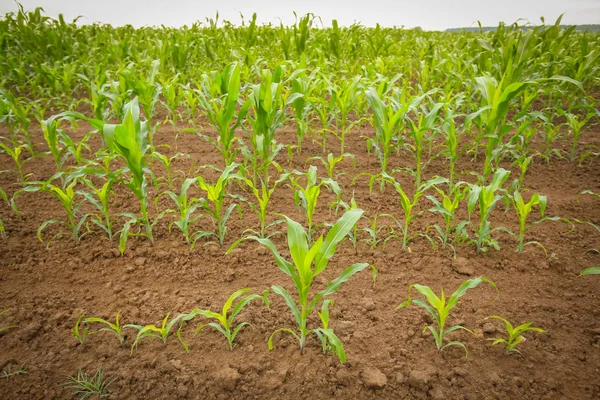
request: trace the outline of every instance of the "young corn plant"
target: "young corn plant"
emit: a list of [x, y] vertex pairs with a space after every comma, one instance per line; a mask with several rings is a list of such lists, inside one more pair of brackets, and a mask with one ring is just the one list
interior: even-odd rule
[[121, 347], [125, 341], [125, 337], [122, 331], [123, 328], [129, 325], [120, 326], [120, 311], [118, 311], [115, 318], [115, 322], [113, 323], [102, 318], [95, 317], [85, 318], [82, 322], [87, 324], [92, 323], [98, 323], [103, 325], [106, 327], [101, 328], [98, 332], [106, 331], [112, 333], [118, 337]]
[[310, 166], [306, 174], [294, 170], [294, 174], [306, 177], [306, 186], [302, 186], [297, 178], [290, 176], [291, 185], [294, 190], [294, 201], [297, 207], [304, 209], [307, 223], [309, 244], [312, 240], [312, 236], [314, 226], [313, 219], [322, 186], [326, 186], [337, 195], [338, 202], [341, 197], [341, 190], [338, 183], [329, 178], [318, 180], [317, 175], [317, 170], [316, 166]]
[[408, 194], [404, 191], [403, 186], [391, 176], [386, 173], [382, 173], [382, 178], [388, 183], [392, 184], [397, 192], [400, 196], [400, 204], [404, 212], [403, 221], [402, 223], [394, 216], [387, 214], [383, 214], [393, 219], [402, 233], [402, 248], [410, 252], [410, 248], [408, 246], [409, 241], [419, 234], [411, 235], [409, 230], [411, 222], [423, 212], [413, 212], [418, 205], [420, 198], [424, 195], [427, 190], [433, 186], [448, 182], [447, 178], [439, 177], [435, 177], [428, 181], [424, 182], [416, 189], [414, 194], [411, 199]]
[[457, 116], [451, 108], [447, 107], [444, 109], [445, 117], [441, 126], [444, 139], [444, 148], [441, 153], [441, 154], [445, 156], [448, 161], [449, 167], [449, 186], [452, 191], [453, 188], [456, 174], [455, 167], [458, 160], [462, 152], [460, 148], [460, 141], [461, 135], [457, 132], [455, 120]]
[[579, 147], [579, 143], [583, 134], [583, 129], [586, 124], [594, 117], [600, 116], [600, 111], [593, 109], [589, 111], [582, 116], [570, 112], [565, 114], [567, 122], [572, 134], [572, 139], [570, 153], [569, 157], [571, 162], [575, 162], [578, 157], [577, 151]]
[[490, 235], [498, 228], [492, 229], [491, 226], [490, 216], [497, 203], [501, 200], [506, 200], [504, 195], [499, 194], [502, 190], [502, 185], [506, 182], [511, 172], [500, 168], [493, 174], [492, 181], [488, 186], [470, 185], [467, 200], [469, 219], [476, 207], [478, 207], [479, 217], [479, 225], [475, 228], [476, 234], [475, 242], [478, 253], [485, 252], [491, 246], [498, 250], [499, 248], [498, 242]]
[[303, 142], [307, 132], [308, 132], [308, 119], [312, 106], [309, 100], [315, 87], [314, 76], [312, 75], [307, 75], [305, 70], [298, 70], [290, 77], [291, 85], [291, 93], [286, 102], [286, 103], [290, 105], [294, 113], [294, 119], [296, 124], [297, 146], [297, 154], [301, 154]]
[[413, 145], [408, 144], [406, 146], [413, 155], [415, 162], [415, 169], [408, 169], [408, 172], [415, 178], [415, 188], [419, 188], [421, 184], [422, 171], [426, 164], [423, 163], [423, 151], [425, 150], [427, 143], [432, 141], [433, 133], [426, 137], [426, 133], [435, 131], [440, 111], [443, 105], [442, 103], [435, 103], [430, 110], [421, 105], [416, 123], [413, 119], [408, 118], [410, 130], [409, 135], [413, 140]]
[[[23, 169], [25, 164], [33, 159], [33, 157], [26, 158], [22, 158], [23, 152], [25, 149], [31, 154], [33, 154], [33, 150], [31, 146], [26, 143], [22, 144], [18, 144], [13, 141], [6, 143], [0, 140], [0, 148], [7, 154], [8, 154], [13, 161], [15, 165], [18, 178], [20, 182], [25, 182], [27, 177], [24, 173]], [[2, 136], [0, 139], [4, 139]]]
[[229, 346], [229, 350], [233, 351], [233, 343], [236, 337], [243, 327], [250, 325], [248, 322], [242, 322], [238, 324], [234, 324], [235, 318], [244, 308], [248, 303], [254, 300], [263, 300], [266, 298], [256, 294], [251, 294], [240, 299], [234, 307], [233, 303], [238, 297], [242, 296], [251, 290], [250, 288], [244, 288], [233, 293], [228, 299], [222, 309], [220, 314], [209, 310], [194, 309], [187, 315], [186, 320], [193, 318], [198, 315], [210, 319], [215, 319], [218, 323], [212, 322], [199, 326], [195, 331], [196, 335], [206, 326], [210, 326], [223, 334]]
[[[146, 77], [141, 73], [133, 83], [133, 90], [137, 97], [136, 97], [144, 113], [150, 129], [147, 130], [147, 136], [148, 142], [151, 148], [154, 149], [153, 138], [158, 126], [158, 122], [152, 127], [152, 120], [156, 111], [162, 89], [161, 85], [156, 82], [156, 78], [160, 68], [160, 60], [155, 60], [151, 63], [149, 75]], [[124, 74], [125, 78], [129, 80], [129, 75]], [[127, 104], [125, 104], [124, 108], [127, 108]]]
[[80, 344], [84, 344], [85, 340], [90, 333], [88, 327], [83, 328], [81, 325], [83, 321], [85, 314], [81, 314], [71, 332]]
[[406, 100], [403, 92], [398, 99], [391, 97], [386, 105], [375, 88], [369, 88], [366, 92], [366, 98], [369, 105], [373, 111], [373, 124], [375, 128], [375, 138], [368, 138], [368, 148], [374, 148], [379, 159], [382, 173], [387, 173], [389, 158], [395, 149], [403, 144], [403, 138], [400, 136], [403, 132], [406, 126], [406, 115], [415, 104]]
[[[329, 305], [333, 306], [333, 300], [325, 299], [322, 304], [321, 311], [317, 313], [322, 325], [322, 329], [329, 329], [330, 314], [329, 313]], [[332, 347], [329, 343], [326, 335], [325, 335], [320, 331], [316, 331], [315, 333], [319, 339], [322, 346], [323, 354], [325, 354], [329, 351], [333, 351]]]
[[201, 200], [197, 198], [193, 198], [189, 199], [188, 194], [189, 189], [197, 182], [197, 178], [187, 178], [183, 183], [179, 194], [169, 191], [163, 192], [173, 201], [177, 207], [177, 210], [172, 210], [177, 213], [178, 219], [169, 225], [169, 232], [171, 229], [173, 224], [181, 230], [188, 245], [192, 245], [200, 238], [207, 235], [208, 233], [197, 232], [195, 233], [190, 230], [193, 224], [199, 220], [201, 216], [192, 217], [193, 213], [201, 206]]
[[[0, 215], [0, 238], [4, 238], [3, 239], [7, 237], [6, 233], [6, 229], [4, 223]], [[0, 187], [0, 200], [2, 200], [7, 203], [9, 203], [9, 201], [5, 191]]]
[[[37, 237], [43, 243], [42, 233], [49, 225], [56, 224], [63, 225], [70, 230], [68, 232], [60, 231], [47, 241], [47, 248], [54, 239], [67, 234], [77, 241], [84, 235], [80, 234], [81, 229], [89, 215], [89, 213], [79, 217], [78, 213], [83, 203], [75, 200], [77, 193], [74, 189], [77, 183], [77, 179], [72, 179], [72, 176], [63, 179], [63, 173], [59, 172], [46, 181], [41, 181], [29, 182], [29, 185], [16, 192], [11, 202], [14, 210], [18, 215], [20, 214], [15, 201], [16, 197], [24, 192], [31, 193], [41, 191], [49, 194], [59, 201], [67, 216], [67, 220], [61, 220], [53, 218], [45, 221], [40, 225], [37, 231]], [[60, 178], [62, 184], [56, 186], [53, 182]]]
[[536, 193], [531, 196], [529, 201], [526, 204], [517, 188], [512, 195], [508, 196], [518, 217], [519, 223], [519, 229], [517, 251], [520, 255], [526, 245], [534, 244], [540, 246], [547, 254], [545, 247], [537, 241], [524, 242], [525, 233], [531, 228], [531, 225], [527, 226], [527, 218], [534, 206], [538, 206], [540, 214], [543, 221], [547, 202], [547, 197]]
[[335, 94], [332, 95], [336, 102], [337, 113], [336, 130], [334, 134], [340, 141], [340, 154], [344, 153], [346, 133], [351, 130], [352, 126], [358, 123], [358, 121], [348, 122], [350, 114], [357, 106], [362, 99], [361, 84], [361, 77], [358, 75], [351, 79], [342, 81], [340, 86], [335, 85], [332, 90]]
[[185, 177], [185, 173], [182, 170], [172, 171], [172, 167], [173, 161], [180, 157], [185, 157], [190, 158], [190, 156], [186, 154], [179, 152], [170, 157], [167, 156], [157, 151], [153, 151], [151, 156], [160, 162], [165, 170], [167, 176], [161, 176], [156, 179], [156, 183], [158, 184], [157, 189], [160, 190], [160, 188], [166, 186], [168, 190], [173, 190], [175, 184], [179, 178]]
[[307, 337], [318, 332], [327, 338], [333, 353], [337, 355], [342, 363], [346, 360], [345, 352], [339, 339], [331, 328], [321, 328], [309, 329], [308, 324], [309, 318], [323, 298], [333, 294], [339, 289], [340, 285], [350, 279], [352, 275], [369, 267], [372, 268], [374, 282], [376, 275], [375, 268], [366, 263], [357, 263], [345, 269], [340, 276], [328, 283], [326, 288], [311, 297], [311, 289], [315, 278], [327, 269], [329, 260], [335, 253], [337, 246], [347, 235], [363, 214], [363, 210], [355, 209], [347, 212], [334, 224], [325, 238], [321, 235], [309, 249], [307, 233], [301, 225], [287, 217], [287, 240], [292, 262], [282, 257], [271, 240], [252, 236], [242, 239], [234, 244], [228, 251], [232, 250], [242, 240], [252, 239], [257, 241], [271, 251], [280, 270], [291, 279], [297, 292], [297, 300], [284, 288], [278, 285], [272, 286], [271, 290], [282, 297], [292, 313], [297, 324], [297, 329], [285, 328], [280, 328], [273, 332], [268, 341], [269, 350], [273, 350], [273, 338], [277, 333], [282, 332], [288, 333], [298, 340], [301, 353], [305, 350]]
[[[496, 284], [488, 279], [479, 276], [478, 278], [470, 279], [461, 284], [457, 290], [446, 300], [443, 288], [439, 297], [427, 286], [416, 284], [410, 284], [408, 291], [408, 299], [399, 305], [396, 309], [400, 309], [411, 304], [421, 307], [431, 314], [436, 326], [431, 325], [423, 328], [424, 333], [427, 329], [433, 334], [438, 352], [448, 347], [455, 346], [463, 347], [467, 359], [468, 355], [468, 351], [466, 347], [462, 342], [448, 339], [447, 335], [457, 330], [464, 330], [470, 333], [474, 333], [459, 324], [446, 329], [446, 321], [452, 309], [457, 305], [460, 298], [465, 295], [468, 290], [476, 287], [483, 283], [488, 283], [497, 290]], [[411, 298], [411, 291], [413, 288], [426, 297], [427, 303], [422, 300]]]
[[85, 198], [87, 202], [93, 205], [99, 213], [89, 213], [89, 221], [97, 226], [107, 234], [108, 239], [112, 241], [113, 235], [113, 225], [114, 221], [109, 212], [110, 200], [115, 194], [112, 188], [113, 185], [116, 181], [116, 175], [107, 175], [106, 180], [102, 185], [97, 187], [92, 180], [85, 178], [81, 181], [92, 191], [77, 191], [77, 193]]
[[[168, 337], [174, 325], [186, 318], [188, 314], [180, 314], [170, 320], [169, 319], [170, 314], [167, 314], [163, 320], [160, 327], [153, 325], [145, 325], [145, 326], [130, 324], [125, 325], [125, 327], [130, 327], [139, 331], [131, 347], [131, 353], [132, 355], [134, 350], [142, 339], [152, 337], [161, 339], [164, 345], [166, 345]], [[177, 336], [186, 349], [187, 351], [187, 346], [182, 342], [180, 335]]]
[[[259, 178], [265, 183], [268, 179], [270, 165], [276, 165], [275, 158], [284, 146], [276, 143], [275, 136], [276, 131], [283, 126], [285, 119], [284, 101], [282, 94], [283, 84], [269, 71], [263, 71], [261, 84], [252, 85], [249, 99], [253, 113], [249, 118], [252, 130], [249, 135], [251, 150], [244, 150], [246, 162], [252, 165], [253, 181], [257, 186]], [[294, 98], [290, 97], [288, 102]]]
[[238, 110], [240, 91], [240, 82], [241, 66], [237, 63], [233, 63], [226, 66], [222, 72], [214, 71], [208, 74], [204, 74], [201, 83], [201, 89], [198, 93], [199, 104], [206, 110], [208, 119], [219, 135], [214, 139], [206, 135], [202, 135], [207, 141], [219, 151], [227, 167], [233, 163], [238, 150], [234, 147], [236, 142], [235, 131], [244, 121], [251, 103], [246, 100]]
[[[6, 326], [0, 326], [0, 335], [2, 335], [7, 331], [10, 329], [13, 329], [18, 327], [15, 325], [8, 325]], [[0, 312], [0, 317], [3, 317], [1, 316], [10, 310], [11, 309], [6, 309], [1, 311]]]
[[[439, 239], [443, 247], [451, 247], [456, 256], [456, 252], [453, 243], [461, 240], [466, 237], [466, 231], [465, 229], [469, 222], [467, 221], [457, 221], [456, 214], [460, 204], [466, 195], [468, 188], [462, 186], [461, 182], [451, 186], [447, 193], [441, 189], [433, 187], [442, 198], [441, 203], [436, 197], [426, 194], [426, 198], [433, 203], [433, 207], [427, 211], [440, 214], [444, 221], [443, 226], [436, 224], [431, 226], [437, 231]], [[450, 237], [454, 232], [454, 238]]]
[[152, 228], [148, 215], [148, 192], [146, 174], [151, 173], [145, 166], [146, 162], [145, 154], [147, 150], [146, 139], [148, 135], [148, 123], [140, 121], [140, 109], [137, 98], [124, 105], [124, 118], [121, 124], [103, 124], [103, 135], [109, 149], [124, 158], [128, 169], [132, 177], [126, 185], [132, 191], [139, 201], [141, 218], [130, 215], [131, 219], [121, 231], [121, 253], [125, 250], [124, 246], [130, 233], [131, 224], [140, 223], [146, 228], [144, 235], [154, 244]]
[[327, 158], [323, 157], [317, 156], [309, 158], [309, 160], [316, 160], [320, 161], [327, 170], [327, 173], [330, 180], [334, 180], [345, 173], [334, 174], [334, 170], [335, 166], [341, 162], [346, 158], [350, 158], [353, 162], [354, 168], [356, 168], [356, 160], [353, 154], [347, 153], [342, 154], [336, 158], [332, 153], [328, 153]]
[[[382, 242], [385, 248], [385, 245], [388, 241], [395, 237], [394, 230], [391, 226], [387, 225], [378, 225], [379, 218], [385, 217], [389, 217], [389, 214], [380, 214], [371, 219], [367, 218], [368, 222], [368, 226], [361, 229], [368, 234], [368, 238], [364, 240], [371, 250], [373, 250]], [[385, 228], [386, 234], [382, 236], [382, 232]]]
[[288, 179], [290, 174], [288, 173], [284, 173], [274, 182], [271, 188], [268, 187], [268, 181], [261, 184], [259, 188], [255, 187], [253, 182], [251, 179], [245, 178], [243, 180], [253, 193], [256, 202], [247, 201], [251, 208], [258, 216], [260, 223], [260, 227], [258, 231], [255, 231], [251, 229], [247, 230], [253, 232], [261, 238], [267, 238], [275, 234], [267, 235], [267, 229], [282, 221], [278, 220], [270, 224], [267, 224], [268, 205], [273, 194], [277, 186]]
[[495, 338], [487, 339], [493, 341], [492, 345], [504, 344], [506, 353], [507, 354], [514, 352], [521, 354], [519, 350], [515, 348], [527, 339], [523, 335], [523, 333], [530, 332], [544, 333], [548, 331], [540, 328], [532, 327], [532, 321], [515, 327], [507, 320], [499, 316], [491, 316], [486, 318], [486, 320], [491, 318], [500, 320], [500, 321], [504, 322], [507, 335], [507, 338]]
[[231, 214], [236, 206], [239, 210], [239, 205], [233, 203], [224, 211], [224, 202], [226, 194], [226, 190], [228, 183], [235, 179], [243, 179], [240, 175], [234, 173], [234, 170], [238, 167], [238, 163], [232, 163], [224, 169], [214, 185], [210, 185], [202, 176], [198, 176], [197, 179], [200, 189], [206, 193], [208, 201], [205, 199], [200, 199], [200, 205], [208, 214], [212, 219], [216, 227], [214, 232], [204, 232], [197, 233], [203, 236], [216, 236], [219, 246], [223, 247], [227, 229], [227, 222]]
[[476, 84], [476, 88], [482, 96], [480, 109], [468, 117], [468, 119], [477, 118], [481, 120], [483, 131], [478, 141], [485, 139], [487, 140], [482, 179], [486, 180], [492, 172], [494, 167], [501, 158], [501, 149], [503, 146], [503, 138], [512, 129], [511, 125], [506, 122], [508, 113], [510, 109], [510, 103], [514, 99], [535, 82], [507, 82], [506, 73], [498, 83], [493, 77], [487, 75], [475, 78]]

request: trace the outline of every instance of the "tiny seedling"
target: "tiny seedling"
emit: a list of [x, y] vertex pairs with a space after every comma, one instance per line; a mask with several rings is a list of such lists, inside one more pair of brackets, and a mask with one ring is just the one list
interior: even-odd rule
[[118, 311], [115, 318], [115, 324], [101, 318], [94, 317], [90, 318], [87, 318], [82, 322], [87, 323], [100, 323], [106, 325], [106, 327], [100, 329], [99, 331], [104, 331], [111, 332], [117, 336], [121, 345], [124, 345], [125, 338], [122, 332], [122, 328], [126, 326], [121, 326], [119, 321], [120, 315], [120, 311]]
[[251, 294], [241, 299], [232, 309], [230, 315], [228, 315], [229, 311], [233, 305], [233, 302], [239, 297], [251, 290], [250, 288], [244, 288], [233, 293], [227, 300], [222, 309], [221, 314], [208, 310], [195, 309], [184, 318], [188, 320], [198, 315], [211, 319], [216, 319], [220, 324], [211, 322], [206, 324], [201, 325], [195, 330], [195, 335], [207, 325], [213, 327], [224, 335], [229, 345], [229, 350], [233, 351], [233, 343], [237, 335], [243, 327], [250, 324], [247, 322], [243, 322], [234, 327], [234, 319], [250, 301], [261, 299], [265, 301], [268, 289], [262, 297], [256, 294]]
[[76, 323], [72, 331], [71, 332], [81, 345], [82, 344], [83, 344], [85, 340], [89, 333], [89, 328], [85, 327], [86, 328], [82, 328], [81, 323], [83, 320], [85, 314], [81, 314]]
[[[187, 317], [187, 314], [180, 314], [169, 321], [170, 314], [167, 314], [163, 320], [160, 327], [153, 325], [145, 325], [145, 326], [129, 324], [125, 325], [125, 327], [129, 327], [137, 329], [138, 333], [131, 347], [131, 353], [132, 353], [140, 340], [146, 337], [153, 337], [160, 338], [166, 346], [167, 339], [174, 325], [178, 322], [183, 318]], [[184, 343], [184, 347], [187, 351], [187, 347]], [[181, 342], [181, 337], [178, 335]]]
[[548, 332], [540, 328], [532, 327], [531, 328], [532, 322], [529, 322], [516, 327], [514, 327], [510, 322], [503, 318], [499, 316], [491, 316], [486, 318], [486, 320], [491, 318], [500, 320], [504, 322], [508, 338], [492, 338], [487, 340], [493, 340], [492, 345], [503, 343], [507, 354], [514, 352], [521, 354], [519, 350], [516, 349], [516, 346], [525, 341], [526, 339], [522, 334], [529, 331], [543, 333]]
[[[456, 325], [446, 329], [445, 326], [446, 320], [450, 312], [457, 304], [459, 299], [466, 293], [468, 289], [474, 288], [485, 282], [490, 284], [497, 290], [495, 283], [483, 277], [470, 279], [461, 284], [457, 290], [450, 297], [447, 302], [442, 288], [441, 297], [436, 296], [429, 287], [418, 284], [410, 284], [408, 291], [408, 299], [395, 309], [399, 309], [407, 306], [413, 304], [423, 308], [431, 314], [437, 326], [437, 330], [433, 325], [423, 327], [423, 332], [429, 329], [435, 340], [438, 351], [451, 346], [457, 346], [462, 347], [465, 351], [465, 358], [468, 358], [468, 351], [465, 345], [459, 341], [449, 341], [444, 345], [444, 341], [449, 333], [458, 330], [464, 330], [470, 333], [474, 333], [461, 325]], [[429, 305], [422, 300], [411, 298], [411, 289], [414, 288], [420, 293], [425, 296]]]
[[73, 390], [72, 395], [77, 397], [78, 399], [83, 400], [94, 398], [109, 398], [111, 394], [108, 390], [109, 385], [117, 379], [105, 380], [103, 372], [100, 368], [93, 376], [88, 375], [81, 369], [79, 369], [77, 376], [69, 376], [66, 382], [59, 385], [72, 390]]
[[[11, 325], [7, 326], [0, 326], [0, 335], [5, 334], [3, 333], [7, 331], [10, 329], [16, 328], [18, 327], [14, 325]], [[0, 317], [8, 311], [11, 309], [6, 309], [0, 312]]]
[[12, 377], [15, 376], [23, 375], [28, 373], [24, 365], [19, 366], [15, 368], [14, 368], [10, 365], [5, 369], [7, 370], [2, 370], [0, 374], [0, 378], [2, 378], [7, 379]]

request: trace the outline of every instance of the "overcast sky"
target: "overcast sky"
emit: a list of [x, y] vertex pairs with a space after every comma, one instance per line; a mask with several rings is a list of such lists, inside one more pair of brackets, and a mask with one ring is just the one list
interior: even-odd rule
[[[387, 26], [421, 27], [428, 30], [476, 26], [479, 19], [484, 26], [497, 25], [499, 21], [511, 23], [520, 18], [536, 24], [540, 22], [540, 16], [544, 16], [547, 23], [551, 23], [564, 12], [563, 24], [600, 24], [600, 0], [409, 0], [223, 0], [211, 1], [200, 0], [19, 0], [29, 11], [41, 5], [49, 16], [56, 16], [61, 12], [69, 21], [82, 14], [81, 23], [101, 22], [116, 25], [131, 24], [135, 26], [156, 25], [180, 26], [211, 17], [218, 11], [221, 19], [226, 19], [237, 24], [241, 22], [240, 12], [248, 19], [256, 11], [259, 23], [268, 22], [290, 24], [294, 22], [293, 10], [300, 16], [310, 11], [320, 17], [325, 25], [330, 25], [332, 19], [337, 19], [341, 25], [349, 25], [356, 21], [368, 26], [373, 26], [377, 23]], [[0, 14], [17, 10], [17, 5], [11, 0], [0, 0]]]

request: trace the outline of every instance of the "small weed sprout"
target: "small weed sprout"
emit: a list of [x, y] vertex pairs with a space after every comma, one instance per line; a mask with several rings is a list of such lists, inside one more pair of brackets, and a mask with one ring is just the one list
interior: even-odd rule
[[109, 398], [111, 395], [108, 389], [109, 385], [113, 383], [115, 379], [109, 380], [105, 380], [103, 372], [100, 368], [93, 376], [88, 375], [81, 369], [79, 369], [77, 376], [69, 376], [67, 381], [61, 384], [60, 386], [73, 390], [72, 395], [77, 397], [78, 399], [83, 400], [94, 398], [98, 398], [102, 399]]

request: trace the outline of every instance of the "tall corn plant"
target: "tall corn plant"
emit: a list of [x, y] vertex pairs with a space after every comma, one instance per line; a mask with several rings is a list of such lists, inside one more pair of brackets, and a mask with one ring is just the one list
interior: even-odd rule
[[501, 200], [506, 200], [505, 196], [502, 192], [502, 185], [506, 182], [511, 172], [500, 168], [494, 173], [491, 183], [485, 186], [475, 185], [471, 185], [467, 197], [467, 203], [469, 218], [477, 207], [479, 214], [479, 224], [475, 227], [476, 237], [474, 241], [478, 253], [487, 251], [489, 245], [493, 246], [497, 251], [499, 248], [497, 241], [493, 239], [491, 235], [494, 230], [491, 226], [490, 216], [497, 203]]
[[480, 134], [478, 141], [486, 139], [485, 157], [483, 169], [483, 179], [487, 180], [493, 169], [501, 158], [501, 148], [503, 145], [503, 137], [513, 128], [507, 121], [507, 116], [510, 109], [510, 103], [514, 99], [529, 86], [535, 82], [514, 82], [506, 85], [504, 76], [498, 83], [492, 76], [487, 75], [475, 78], [477, 91], [481, 94], [481, 108], [469, 116], [468, 119], [479, 118], [482, 124], [483, 130]]
[[[105, 124], [103, 127], [103, 135], [109, 149], [124, 158], [127, 166], [127, 170], [131, 173], [131, 178], [126, 184], [139, 201], [141, 217], [135, 218], [137, 223], [141, 223], [145, 229], [145, 235], [153, 243], [154, 241], [151, 224], [148, 216], [148, 194], [146, 174], [150, 172], [145, 166], [146, 161], [145, 154], [147, 150], [148, 125], [146, 121], [140, 121], [140, 109], [137, 97], [125, 104], [123, 111], [124, 115], [122, 123], [118, 124]], [[126, 237], [129, 233], [127, 228], [121, 232]], [[129, 228], [131, 224], [125, 226]]]
[[[280, 328], [273, 332], [268, 341], [269, 350], [273, 350], [273, 338], [277, 333], [282, 332], [288, 333], [298, 340], [301, 353], [305, 350], [307, 337], [313, 333], [327, 338], [333, 353], [337, 355], [342, 363], [346, 361], [346, 356], [341, 342], [332, 329], [323, 327], [310, 329], [308, 325], [309, 319], [314, 313], [322, 299], [336, 292], [342, 283], [346, 282], [356, 273], [361, 271], [370, 266], [366, 263], [357, 263], [345, 269], [338, 277], [327, 284], [326, 288], [311, 296], [311, 291], [315, 278], [326, 270], [329, 260], [335, 253], [337, 246], [352, 229], [363, 213], [362, 209], [355, 209], [345, 213], [332, 227], [325, 238], [321, 235], [309, 249], [307, 233], [301, 225], [287, 217], [287, 243], [292, 260], [291, 262], [281, 256], [271, 240], [251, 236], [242, 240], [251, 239], [259, 242], [273, 253], [277, 265], [283, 273], [290, 277], [297, 292], [296, 300], [284, 287], [277, 285], [272, 286], [272, 291], [282, 297], [292, 313], [297, 325], [297, 329], [285, 328]], [[375, 280], [376, 269], [371, 266], [373, 274]], [[240, 242], [238, 240], [229, 251]]]
[[249, 100], [253, 111], [250, 120], [252, 131], [249, 135], [251, 149], [245, 158], [251, 158], [250, 162], [253, 170], [253, 181], [256, 186], [259, 178], [264, 182], [268, 181], [269, 166], [275, 163], [275, 158], [283, 146], [277, 143], [275, 137], [276, 131], [283, 126], [285, 118], [285, 113], [282, 94], [283, 84], [279, 81], [277, 76], [267, 70], [262, 73], [262, 82], [252, 86]]
[[218, 136], [215, 140], [207, 135], [203, 135], [206, 140], [217, 149], [223, 158], [226, 167], [232, 164], [237, 153], [234, 145], [236, 141], [235, 131], [244, 120], [251, 102], [246, 102], [238, 109], [241, 85], [240, 80], [241, 66], [235, 62], [226, 66], [222, 72], [216, 71], [203, 75], [201, 86], [201, 90], [197, 92], [200, 104], [206, 111], [209, 121], [217, 131]]
[[369, 148], [374, 148], [379, 159], [382, 173], [387, 173], [389, 158], [395, 149], [403, 144], [403, 138], [400, 136], [406, 127], [406, 122], [405, 117], [411, 108], [412, 104], [406, 101], [402, 93], [399, 99], [390, 98], [386, 105], [375, 88], [369, 88], [365, 93], [366, 100], [373, 111], [373, 124], [375, 128], [375, 137], [367, 139]]

